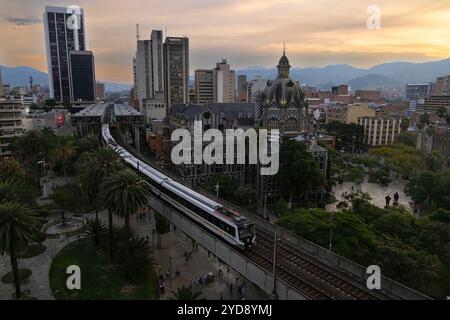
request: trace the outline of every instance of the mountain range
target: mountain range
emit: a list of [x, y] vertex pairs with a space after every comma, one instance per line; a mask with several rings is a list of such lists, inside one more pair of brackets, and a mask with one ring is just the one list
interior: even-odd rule
[[[369, 68], [359, 68], [343, 64], [321, 67], [291, 68], [291, 77], [299, 81], [303, 84], [313, 85], [319, 88], [328, 88], [333, 85], [346, 84], [350, 85], [354, 89], [370, 89], [381, 88], [387, 86], [402, 86], [408, 83], [420, 83], [435, 82], [437, 77], [446, 75], [450, 75], [450, 58], [437, 61], [420, 63], [400, 62], [383, 63]], [[251, 67], [237, 71], [237, 75], [247, 75], [247, 79], [251, 79], [258, 75], [268, 79], [272, 79], [276, 77], [276, 68]]]
[[[303, 84], [315, 86], [321, 89], [327, 89], [334, 85], [347, 84], [351, 86], [353, 90], [362, 89], [373, 89], [382, 88], [388, 86], [403, 86], [408, 83], [415, 83], [434, 82], [438, 76], [450, 75], [450, 58], [442, 60], [422, 63], [400, 62], [383, 63], [369, 68], [359, 68], [344, 64], [332, 65], [321, 67], [291, 68], [291, 78], [298, 80]], [[3, 83], [8, 83], [14, 86], [19, 86], [28, 85], [29, 76], [33, 77], [35, 84], [48, 85], [48, 77], [46, 73], [29, 67], [23, 66], [14, 67], [2, 66]], [[247, 79], [252, 79], [256, 76], [261, 76], [268, 79], [272, 79], [276, 77], [276, 68], [266, 68], [258, 66], [254, 66], [236, 71], [237, 75], [247, 75]], [[108, 92], [115, 92], [128, 90], [131, 88], [131, 84], [118, 83], [98, 80], [105, 84], [105, 90]], [[193, 75], [189, 79], [193, 82]]]
[[[33, 68], [25, 66], [10, 67], [6, 66], [1, 66], [2, 78], [4, 84], [9, 84], [13, 86], [28, 86], [30, 75], [33, 79], [33, 83], [37, 85], [48, 86], [48, 74]], [[132, 89], [130, 84], [120, 83], [105, 81], [98, 80], [98, 82], [105, 83], [105, 92], [119, 92]]]

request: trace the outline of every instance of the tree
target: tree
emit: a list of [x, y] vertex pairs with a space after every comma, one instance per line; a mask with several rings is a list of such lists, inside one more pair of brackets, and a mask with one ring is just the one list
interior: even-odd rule
[[176, 292], [172, 291], [173, 297], [169, 298], [172, 300], [198, 300], [202, 293], [198, 291], [193, 291], [191, 287], [182, 286], [182, 287], [177, 289]]
[[443, 167], [445, 162], [445, 158], [443, 154], [438, 150], [433, 150], [425, 156], [424, 160], [427, 167], [429, 171], [439, 172], [441, 171]]
[[37, 217], [34, 211], [28, 206], [15, 202], [2, 202], [0, 205], [0, 255], [9, 254], [10, 258], [17, 298], [21, 298], [20, 279], [17, 257], [19, 253], [32, 243], [38, 239], [39, 230]]
[[450, 224], [450, 211], [445, 209], [439, 208], [431, 214], [430, 219], [430, 220], [434, 221], [441, 222], [448, 224]]
[[44, 101], [44, 105], [43, 107], [44, 111], [46, 111], [47, 112], [56, 107], [57, 104], [55, 99], [51, 98], [52, 99], [47, 99]]
[[[100, 187], [104, 180], [111, 175], [123, 169], [124, 167], [118, 154], [111, 147], [105, 147], [99, 149], [94, 152], [87, 152], [82, 155], [79, 161], [80, 174], [79, 174], [78, 179], [82, 189], [87, 193], [90, 202], [94, 205], [96, 212], [96, 217], [100, 205], [98, 198], [100, 190]], [[108, 210], [109, 247], [111, 263], [114, 259], [113, 254], [113, 212]]]
[[417, 124], [417, 127], [422, 130], [423, 128], [431, 123], [431, 118], [429, 113], [424, 113], [419, 116], [419, 120]]
[[415, 147], [416, 141], [415, 143], [415, 138], [414, 134], [410, 132], [405, 131], [398, 134], [395, 139], [395, 143], [398, 144], [403, 144], [408, 146]]
[[100, 241], [100, 237], [105, 233], [106, 229], [105, 225], [97, 218], [94, 220], [88, 220], [86, 233], [92, 237], [94, 241], [95, 245], [99, 245]]
[[57, 161], [61, 161], [67, 186], [69, 184], [67, 168], [68, 168], [68, 162], [76, 153], [76, 148], [74, 139], [70, 136], [58, 136], [54, 149], [52, 151], [53, 158]]
[[206, 189], [215, 194], [216, 192], [216, 184], [219, 184], [219, 196], [223, 197], [224, 198], [228, 198], [232, 197], [238, 188], [239, 186], [239, 181], [227, 175], [223, 174], [216, 174], [211, 177], [206, 185]]
[[305, 145], [297, 141], [291, 140], [287, 140], [281, 145], [280, 156], [280, 164], [279, 177], [282, 188], [283, 194], [289, 198], [289, 204], [291, 205], [294, 198], [302, 198], [307, 191], [315, 191], [319, 187], [324, 187], [324, 178], [322, 173], [315, 162], [311, 154], [307, 150]]
[[401, 120], [400, 127], [403, 133], [404, 132], [409, 128], [409, 127], [411, 123], [410, 119], [408, 118], [404, 118]]
[[150, 185], [145, 181], [139, 178], [139, 176], [129, 169], [124, 169], [106, 178], [100, 188], [100, 196], [106, 209], [125, 219], [125, 229], [127, 234], [126, 243], [126, 258], [127, 264], [129, 267], [130, 237], [130, 216], [137, 213], [138, 209], [147, 207], [150, 200], [151, 191], [150, 190]]
[[411, 178], [406, 187], [406, 190], [413, 200], [419, 203], [426, 203], [431, 206], [433, 195], [439, 182], [439, 176], [435, 173], [431, 171], [424, 171]]
[[439, 117], [441, 119], [446, 119], [449, 114], [447, 108], [445, 107], [439, 107], [437, 111], [436, 112], [436, 113]]
[[33, 130], [31, 130], [26, 132], [23, 136], [14, 138], [11, 143], [11, 147], [14, 157], [22, 163], [29, 173], [33, 179], [37, 189], [40, 190], [40, 176], [41, 176], [43, 167], [41, 162], [43, 159], [43, 154], [44, 148], [42, 138], [40, 132]]

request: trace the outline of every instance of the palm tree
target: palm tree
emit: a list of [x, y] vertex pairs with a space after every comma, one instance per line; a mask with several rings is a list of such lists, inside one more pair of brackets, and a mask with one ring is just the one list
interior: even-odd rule
[[[79, 181], [82, 189], [88, 194], [90, 201], [94, 204], [97, 217], [98, 203], [98, 197], [100, 189], [100, 186], [106, 178], [124, 168], [120, 158], [116, 152], [111, 147], [105, 147], [99, 149], [92, 153], [90, 152], [83, 154], [81, 158]], [[110, 248], [110, 257], [111, 263], [114, 259], [113, 252], [113, 212], [108, 209], [109, 246]]]
[[176, 292], [172, 291], [173, 297], [169, 298], [172, 300], [198, 300], [198, 299], [202, 293], [198, 291], [196, 291], [194, 292], [191, 287], [182, 286], [181, 288], [178, 288]]
[[130, 219], [131, 215], [136, 214], [139, 208], [142, 208], [147, 206], [150, 199], [150, 185], [145, 181], [140, 179], [139, 176], [129, 169], [124, 169], [106, 178], [101, 186], [100, 197], [103, 202], [105, 207], [109, 212], [113, 212], [125, 220], [125, 230], [127, 235], [126, 240], [126, 250], [125, 254], [127, 265], [129, 264], [130, 240]]
[[0, 204], [0, 255], [8, 254], [10, 257], [17, 299], [21, 297], [20, 280], [17, 257], [19, 252], [38, 239], [39, 231], [37, 217], [34, 211], [28, 206], [15, 202], [5, 202]]
[[67, 162], [74, 156], [76, 152], [76, 148], [74, 139], [70, 136], [59, 136], [56, 140], [55, 146], [51, 153], [56, 161], [61, 161], [62, 163], [67, 186], [69, 184], [68, 180], [67, 169]]

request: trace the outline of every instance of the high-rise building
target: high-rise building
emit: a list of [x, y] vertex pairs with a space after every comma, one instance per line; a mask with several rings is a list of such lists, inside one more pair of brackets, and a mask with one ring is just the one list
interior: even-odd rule
[[71, 85], [70, 88], [70, 101], [86, 103], [91, 103], [96, 101], [96, 89], [95, 72], [94, 57], [91, 51], [75, 51], [73, 50], [69, 52], [69, 77]]
[[1, 65], [0, 68], [0, 97], [3, 97], [4, 96], [4, 92], [2, 78]]
[[247, 76], [245, 75], [239, 75], [237, 78], [237, 84], [238, 98], [238, 102], [247, 102]]
[[416, 101], [416, 102], [421, 99], [424, 99], [430, 95], [431, 87], [431, 85], [427, 83], [423, 83], [421, 84], [407, 84], [406, 87], [406, 100], [411, 101]]
[[210, 69], [201, 69], [195, 71], [195, 95], [196, 97], [195, 102], [198, 104], [210, 103], [215, 102], [215, 74], [214, 70]]
[[214, 68], [216, 93], [215, 102], [220, 103], [228, 103], [235, 102], [236, 80], [235, 75], [235, 71], [230, 69], [230, 65], [228, 64], [226, 59], [222, 59], [221, 61], [216, 64], [215, 70]]
[[[69, 55], [72, 50], [81, 51], [85, 51], [85, 32], [84, 13], [83, 8], [76, 12], [69, 8], [61, 7], [46, 6], [43, 16], [44, 23], [49, 83], [50, 96], [59, 102], [68, 101], [73, 101], [71, 98], [71, 85], [69, 73]], [[77, 21], [76, 26], [72, 21]], [[70, 20], [73, 23], [68, 23]]]
[[139, 106], [139, 110], [144, 116], [147, 122], [151, 120], [161, 120], [165, 117], [166, 111], [165, 99], [163, 54], [163, 36], [161, 30], [153, 30], [149, 40], [137, 40], [137, 47], [136, 56], [133, 60], [134, 88], [134, 94]]
[[247, 82], [247, 102], [255, 102], [258, 94], [261, 92], [266, 88], [268, 80], [260, 76], [256, 76], [255, 78]]
[[235, 71], [230, 69], [230, 67], [225, 59], [223, 59], [217, 63], [215, 69], [201, 69], [195, 71], [195, 79], [196, 103], [230, 103], [235, 102]]
[[450, 95], [450, 74], [449, 76], [445, 76], [437, 78], [436, 82], [434, 86], [432, 94], [435, 95]]
[[186, 37], [166, 37], [163, 48], [164, 66], [165, 98], [166, 106], [168, 111], [174, 103], [188, 103], [189, 99], [189, 39]]
[[19, 136], [23, 134], [22, 119], [21, 110], [22, 104], [18, 101], [5, 100], [0, 102], [0, 159], [6, 157], [11, 156], [10, 143], [14, 137]]

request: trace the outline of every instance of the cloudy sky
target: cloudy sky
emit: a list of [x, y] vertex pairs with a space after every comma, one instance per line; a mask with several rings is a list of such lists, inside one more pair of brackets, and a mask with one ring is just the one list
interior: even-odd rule
[[[0, 64], [11, 66], [26, 65], [46, 72], [46, 66], [42, 15], [45, 5], [65, 6], [77, 5], [85, 9], [87, 47], [91, 42], [96, 61], [96, 75], [97, 79], [131, 83], [132, 75], [131, 61], [135, 50], [136, 23], [140, 24], [141, 39], [148, 38], [152, 29], [167, 29], [169, 37], [187, 35], [190, 39], [190, 56], [191, 74], [197, 68], [210, 68], [221, 58], [227, 58], [233, 68], [238, 69], [253, 66], [273, 67], [278, 60], [282, 50], [282, 42], [286, 42], [287, 54], [294, 67], [323, 66], [330, 64], [349, 64], [361, 67], [368, 67], [379, 63], [399, 60], [418, 62], [436, 60], [450, 57], [450, 0], [224, 0], [73, 0], [67, 1], [43, 0], [0, 0]], [[366, 23], [368, 16], [367, 7], [376, 4], [381, 10], [381, 30], [369, 30]]]

